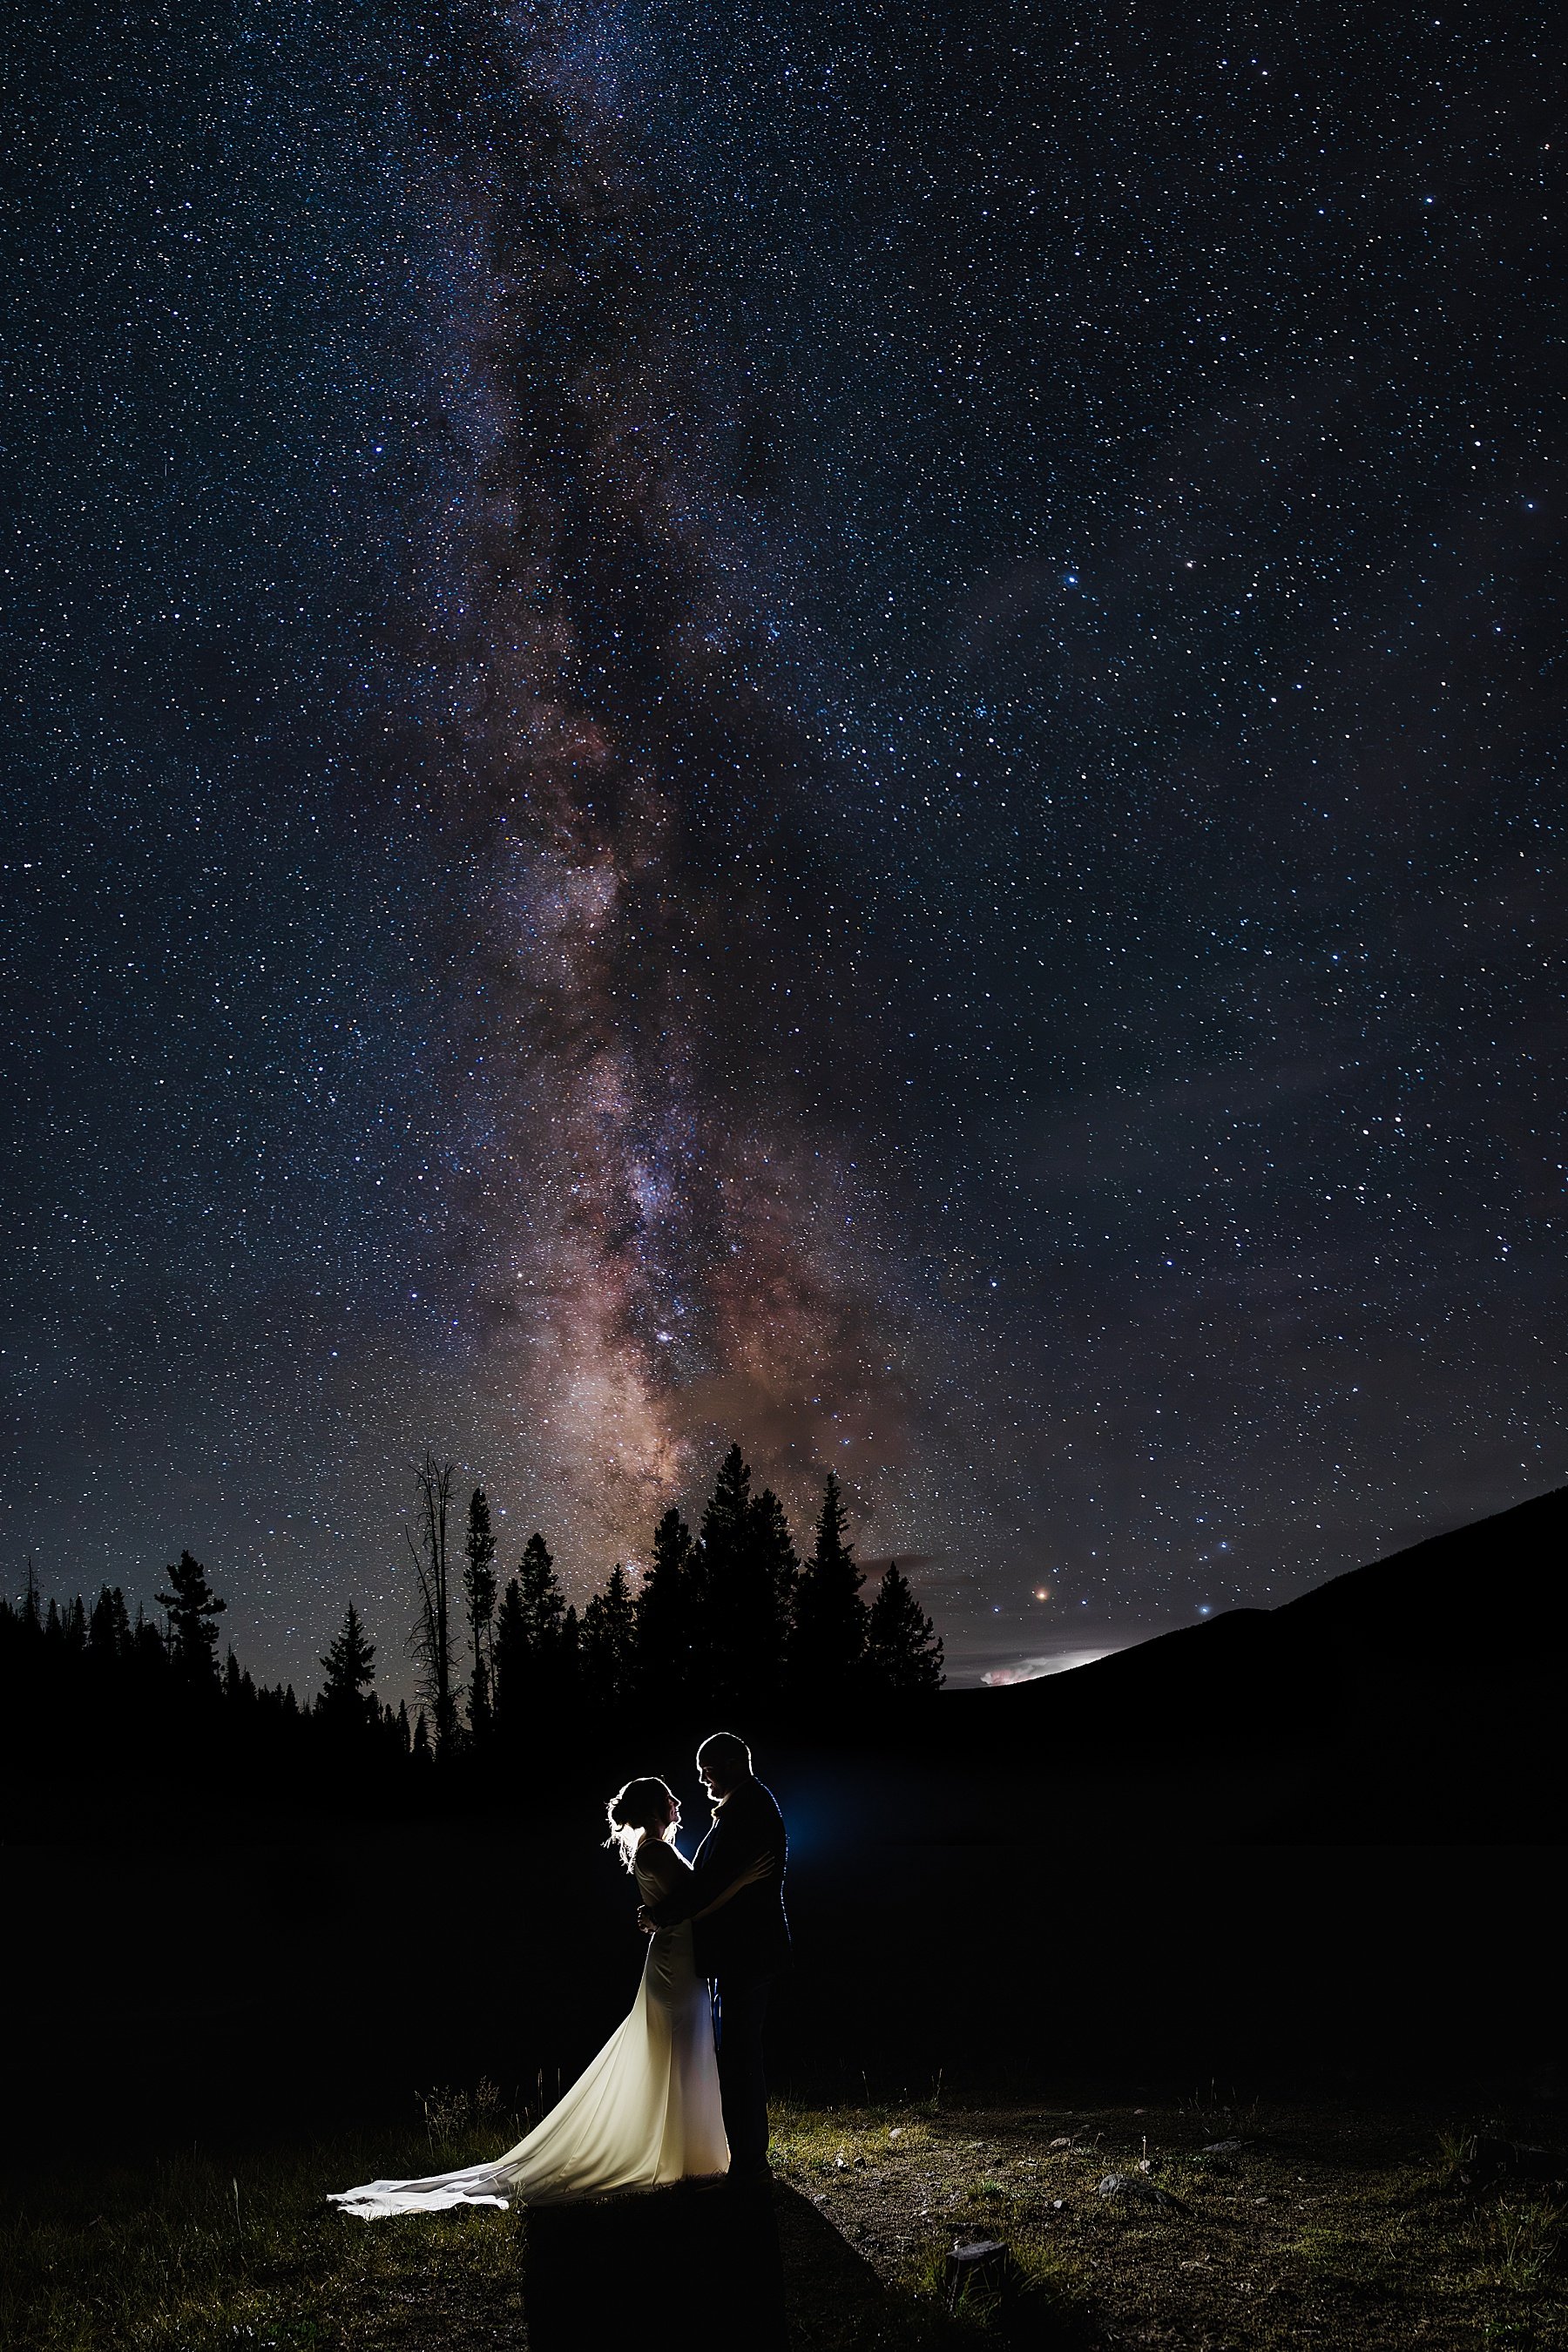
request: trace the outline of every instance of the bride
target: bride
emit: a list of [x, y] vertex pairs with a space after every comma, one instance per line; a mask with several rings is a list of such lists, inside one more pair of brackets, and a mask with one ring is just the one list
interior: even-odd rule
[[[630, 2013], [583, 2074], [528, 2136], [499, 2158], [455, 2172], [411, 2180], [378, 2180], [335, 2195], [329, 2200], [366, 2220], [470, 2205], [542, 2204], [668, 2184], [688, 2177], [722, 2175], [729, 2167], [707, 1985], [694, 1973], [690, 1919], [652, 1934], [639, 1991]], [[672, 1843], [681, 1815], [679, 1802], [661, 1779], [641, 1778], [629, 1781], [606, 1807], [612, 1844], [618, 1846], [645, 1906], [665, 1901], [690, 1868]], [[729, 1885], [696, 1918], [716, 1911], [773, 1867], [765, 1855]]]

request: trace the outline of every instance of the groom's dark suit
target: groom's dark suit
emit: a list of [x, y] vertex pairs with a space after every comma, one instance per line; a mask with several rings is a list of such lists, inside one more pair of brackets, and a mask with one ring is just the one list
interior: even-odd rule
[[648, 1908], [659, 1926], [671, 1926], [699, 1911], [763, 1853], [776, 1865], [767, 1877], [741, 1890], [726, 1906], [693, 1925], [696, 1971], [711, 1979], [724, 2122], [735, 2177], [754, 2176], [765, 2168], [768, 2130], [762, 2039], [772, 1983], [789, 1960], [790, 1940], [782, 1892], [788, 1849], [784, 1822], [772, 1793], [754, 1778], [747, 1778], [716, 1807], [713, 1823], [694, 1857], [692, 1873], [668, 1898]]

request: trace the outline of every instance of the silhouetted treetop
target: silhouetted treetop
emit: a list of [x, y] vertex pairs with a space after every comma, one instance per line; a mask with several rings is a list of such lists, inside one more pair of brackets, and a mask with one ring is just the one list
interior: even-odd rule
[[935, 1633], [931, 1620], [922, 1612], [896, 1561], [890, 1562], [869, 1607], [867, 1630], [867, 1662], [872, 1686], [894, 1696], [910, 1696], [938, 1691], [943, 1679], [943, 1644]]
[[366, 1695], [374, 1677], [374, 1645], [368, 1638], [354, 1605], [351, 1601], [341, 1629], [321, 1662], [327, 1677], [317, 1700], [318, 1712], [345, 1726], [363, 1723], [368, 1714]]
[[827, 1473], [812, 1554], [801, 1570], [796, 1586], [789, 1657], [791, 1686], [797, 1698], [808, 1703], [840, 1702], [854, 1687], [865, 1652], [867, 1611], [858, 1592], [863, 1580], [847, 1538], [847, 1516], [837, 1478]]
[[171, 1589], [154, 1596], [168, 1612], [170, 1657], [176, 1670], [193, 1684], [217, 1685], [217, 1629], [211, 1620], [226, 1609], [226, 1602], [214, 1593], [202, 1565], [187, 1550], [166, 1570]]

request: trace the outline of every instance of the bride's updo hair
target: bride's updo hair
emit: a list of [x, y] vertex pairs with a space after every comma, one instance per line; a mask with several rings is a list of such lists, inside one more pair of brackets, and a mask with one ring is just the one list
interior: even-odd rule
[[665, 1781], [654, 1776], [630, 1780], [607, 1804], [606, 1816], [611, 1832], [605, 1845], [619, 1848], [626, 1868], [630, 1871], [640, 1834], [645, 1832], [657, 1838], [666, 1838], [673, 1833], [676, 1800]]

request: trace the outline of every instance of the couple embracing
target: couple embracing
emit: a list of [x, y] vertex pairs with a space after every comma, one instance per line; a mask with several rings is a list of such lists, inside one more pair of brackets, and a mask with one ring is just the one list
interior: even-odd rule
[[365, 2219], [471, 2205], [547, 2204], [726, 2174], [738, 2184], [765, 2178], [768, 2135], [763, 2037], [771, 1985], [787, 1961], [790, 1939], [781, 1895], [787, 1852], [784, 1826], [776, 1801], [752, 1773], [750, 1748], [737, 1735], [720, 1732], [702, 1742], [697, 1767], [713, 1807], [713, 1823], [689, 1866], [673, 1843], [681, 1809], [667, 1785], [656, 1777], [630, 1780], [607, 1807], [611, 1837], [636, 1879], [648, 1949], [637, 1999], [628, 2017], [554, 2108], [513, 2148], [488, 2163], [424, 2179], [371, 2182], [331, 2200]]

